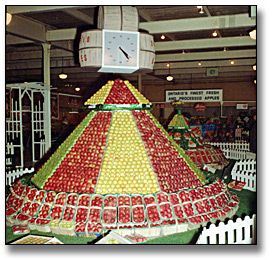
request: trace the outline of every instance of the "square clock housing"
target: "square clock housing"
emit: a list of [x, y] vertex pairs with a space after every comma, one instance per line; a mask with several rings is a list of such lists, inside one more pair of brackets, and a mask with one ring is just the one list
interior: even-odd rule
[[139, 44], [140, 46], [139, 39], [139, 32], [122, 31], [108, 30], [103, 30], [102, 37], [102, 68], [97, 72], [118, 73], [133, 73], [139, 69]]

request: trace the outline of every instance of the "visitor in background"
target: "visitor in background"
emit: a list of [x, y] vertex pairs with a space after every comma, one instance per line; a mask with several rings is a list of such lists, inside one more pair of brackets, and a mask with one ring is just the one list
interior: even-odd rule
[[249, 121], [247, 126], [249, 130], [249, 135], [250, 147], [250, 151], [254, 153], [258, 152], [257, 151], [257, 127], [256, 114], [253, 114], [252, 118]]

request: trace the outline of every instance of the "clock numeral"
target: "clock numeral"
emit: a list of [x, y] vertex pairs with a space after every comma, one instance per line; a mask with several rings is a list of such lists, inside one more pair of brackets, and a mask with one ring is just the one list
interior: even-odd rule
[[90, 41], [90, 36], [88, 36], [87, 39], [87, 43], [91, 42]]
[[87, 61], [87, 56], [88, 55], [84, 54], [84, 61]]
[[152, 60], [152, 64], [154, 64], [154, 57]]

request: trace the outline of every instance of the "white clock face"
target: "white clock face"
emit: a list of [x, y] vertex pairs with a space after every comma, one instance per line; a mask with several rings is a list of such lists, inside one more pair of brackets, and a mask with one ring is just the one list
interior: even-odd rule
[[[131, 73], [139, 68], [139, 32], [114, 31], [110, 30], [103, 30], [103, 47], [102, 66], [102, 70], [104, 66], [104, 71], [105, 72], [126, 72]], [[111, 67], [111, 71], [105, 69], [107, 67]]]

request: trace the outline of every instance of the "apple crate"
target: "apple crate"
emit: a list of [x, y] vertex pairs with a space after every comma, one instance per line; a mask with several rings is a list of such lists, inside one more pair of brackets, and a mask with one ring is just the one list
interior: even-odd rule
[[[146, 210], [147, 222], [151, 224], [151, 223], [154, 224], [159, 224], [161, 221], [161, 219], [158, 206], [155, 204], [150, 204], [146, 206]], [[157, 218], [152, 221], [152, 219], [149, 219], [154, 216], [154, 213], [156, 217], [157, 215]]]
[[7, 196], [6, 201], [6, 206], [8, 207], [12, 207], [16, 198], [16, 196], [12, 193], [11, 193]]
[[47, 219], [37, 218], [35, 222], [36, 228], [38, 231], [43, 232], [51, 232], [51, 231], [53, 232], [51, 228], [50, 223], [53, 222], [49, 219]]
[[37, 192], [38, 192], [37, 188], [31, 188], [26, 197], [28, 200], [33, 201], [35, 197]]
[[131, 241], [135, 243], [139, 243], [147, 241], [147, 238], [139, 234], [134, 233], [133, 235], [127, 235], [124, 237]]
[[171, 203], [173, 206], [176, 205], [181, 204], [181, 201], [177, 193], [170, 193], [169, 195], [169, 199]]
[[145, 224], [134, 224], [132, 231], [132, 234], [135, 234], [145, 236], [149, 236], [149, 234], [148, 223], [143, 223]]
[[131, 204], [132, 206], [137, 205], [144, 205], [143, 196], [144, 195], [140, 194], [135, 193], [131, 195]]
[[33, 217], [29, 219], [27, 223], [30, 230], [37, 230], [36, 224], [35, 223], [37, 219], [37, 217]]
[[183, 190], [182, 189], [179, 193], [178, 191], [179, 200], [180, 198], [181, 203], [190, 202], [191, 202], [191, 199], [189, 193]]
[[162, 234], [166, 236], [166, 235], [170, 235], [178, 232], [178, 224], [177, 219], [173, 219], [175, 220], [167, 221], [163, 221], [161, 224], [161, 226]]
[[173, 208], [170, 202], [163, 202], [158, 205], [160, 217], [163, 220], [170, 220], [174, 218], [174, 215]]
[[122, 205], [124, 206], [118, 206], [118, 213], [117, 220], [118, 218], [117, 222], [121, 225], [123, 224], [126, 225], [131, 222], [131, 213], [132, 215], [131, 207], [129, 206]]
[[11, 208], [7, 208], [6, 211], [6, 223], [8, 226], [12, 226], [15, 222], [15, 219], [13, 218], [17, 213], [17, 211], [10, 207]]
[[117, 207], [118, 203], [118, 197], [117, 195], [109, 194], [111, 195], [106, 195], [104, 198], [103, 203], [103, 207]]
[[186, 232], [188, 229], [188, 220], [186, 219], [178, 219], [177, 222], [178, 228], [178, 232]]
[[103, 226], [112, 225], [116, 226], [117, 220], [117, 208], [115, 207], [104, 207], [102, 216]]
[[53, 204], [56, 205], [60, 206], [64, 206], [66, 204], [67, 198], [67, 196], [68, 198], [67, 193], [63, 192], [61, 192], [57, 194]]
[[91, 208], [93, 206], [95, 206], [103, 208], [103, 196], [98, 194], [94, 194], [91, 198], [91, 202], [90, 204]]
[[145, 195], [143, 199], [144, 199], [144, 203], [146, 206], [146, 207], [151, 204], [152, 205], [154, 205], [155, 204], [156, 206], [156, 201], [155, 196], [151, 195]]
[[49, 227], [52, 233], [58, 234], [60, 233], [60, 229], [59, 224], [60, 224], [60, 220], [51, 220], [50, 224], [49, 222]]
[[[46, 191], [45, 190], [41, 190], [37, 192], [35, 198], [34, 197], [34, 202], [43, 203], [45, 199], [46, 195]], [[44, 196], [42, 195], [44, 192]]]
[[45, 197], [44, 202], [44, 203], [53, 204], [54, 204], [55, 198], [56, 200], [57, 193], [54, 191], [50, 191], [48, 192], [47, 193]]
[[58, 220], [62, 218], [64, 211], [64, 207], [59, 205], [52, 205], [52, 206], [49, 213], [48, 218], [52, 220]]
[[165, 202], [169, 202], [169, 199], [168, 194], [162, 191], [159, 191], [161, 192], [157, 192], [155, 195], [155, 197], [157, 204], [159, 204]]
[[70, 221], [62, 220], [59, 222], [59, 229], [57, 230], [58, 234], [71, 236], [75, 236], [76, 235], [75, 232], [75, 227], [76, 223], [74, 221]]
[[97, 206], [92, 206], [89, 208], [89, 212], [88, 221], [94, 223], [100, 222], [100, 221], [102, 217], [102, 208]]
[[25, 214], [19, 213], [16, 215], [16, 219], [15, 223], [18, 225], [26, 225], [28, 221], [31, 217]]
[[174, 216], [176, 219], [180, 219], [186, 217], [185, 212], [184, 214], [183, 208], [181, 204], [175, 204], [177, 205], [173, 205], [173, 212]]
[[117, 223], [119, 224], [117, 224], [117, 228], [116, 232], [122, 236], [131, 235], [133, 232], [133, 223], [129, 222], [131, 223], [124, 224], [126, 225], [122, 224]]
[[85, 194], [81, 194], [79, 197], [77, 205], [77, 207], [82, 207], [80, 206], [89, 207], [90, 205], [91, 199], [91, 195]]
[[76, 207], [77, 206], [79, 197], [78, 194], [74, 193], [69, 193], [71, 194], [68, 194], [66, 202], [66, 205], [72, 206]]
[[12, 208], [13, 207], [14, 209], [15, 210], [18, 212], [22, 209], [23, 205], [25, 200], [19, 197], [18, 197], [14, 200]]
[[149, 223], [149, 228], [148, 226], [149, 231], [149, 235], [150, 237], [154, 237], [161, 236], [162, 228], [161, 230], [161, 225], [158, 223], [154, 224], [156, 223], [153, 224]]
[[118, 201], [117, 205], [118, 207], [121, 206], [130, 206], [131, 204], [131, 199], [130, 195], [121, 193], [119, 194], [118, 195]]
[[86, 225], [86, 234], [90, 237], [96, 238], [97, 237], [101, 236], [101, 234], [103, 231], [103, 227], [101, 223], [95, 223], [87, 222]]
[[[135, 225], [141, 225], [145, 223], [146, 221], [146, 211], [144, 205], [134, 205], [131, 207], [132, 221], [134, 224]], [[140, 212], [142, 212], [141, 216], [138, 217], [137, 221], [136, 220], [136, 215], [138, 216]], [[138, 220], [142, 219], [142, 221], [138, 221]]]
[[29, 210], [27, 214], [32, 217], [34, 217], [38, 215], [40, 208], [41, 210], [41, 205], [43, 204], [36, 202], [32, 202], [29, 208]]
[[89, 215], [89, 208], [84, 206], [79, 206], [81, 207], [77, 207], [76, 210], [74, 218], [74, 221], [78, 223], [79, 222], [87, 222]]

